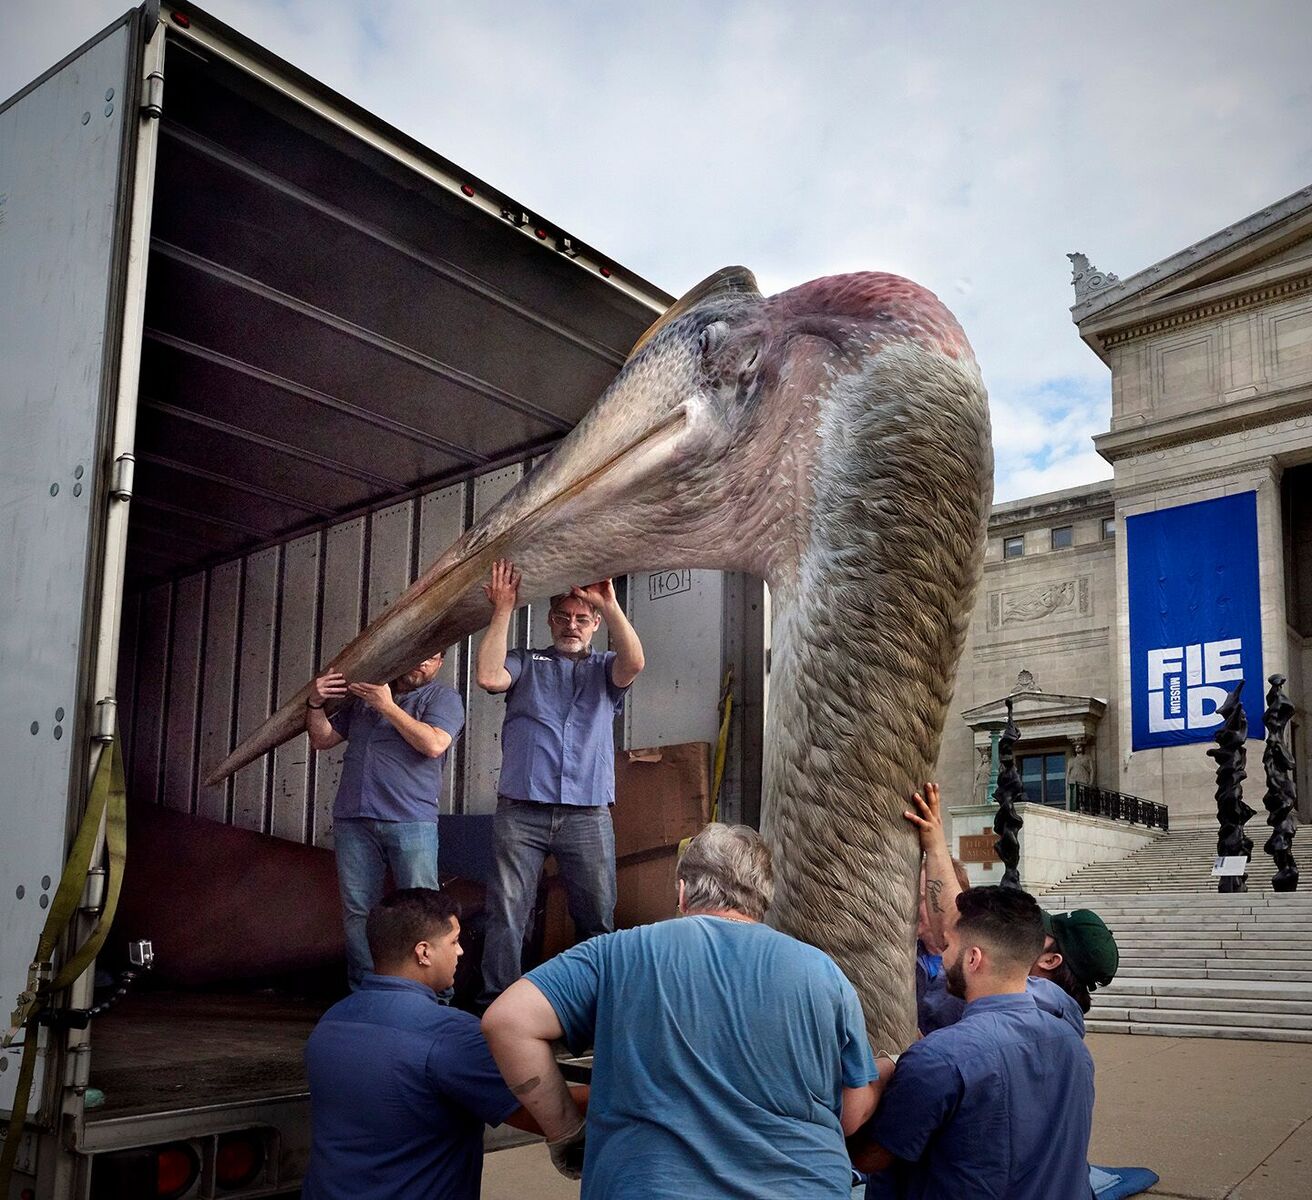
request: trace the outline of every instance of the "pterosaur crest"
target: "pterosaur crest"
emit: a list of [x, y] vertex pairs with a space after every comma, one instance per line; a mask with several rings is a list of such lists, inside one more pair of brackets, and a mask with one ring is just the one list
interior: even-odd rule
[[631, 361], [660, 331], [679, 319], [708, 299], [731, 296], [739, 296], [749, 298], [762, 298], [754, 273], [742, 266], [729, 266], [721, 269], [697, 284], [676, 301], [669, 309], [640, 336], [629, 353], [627, 361]]

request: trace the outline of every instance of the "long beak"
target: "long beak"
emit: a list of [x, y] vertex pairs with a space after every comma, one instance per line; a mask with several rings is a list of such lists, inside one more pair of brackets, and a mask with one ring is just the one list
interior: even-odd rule
[[[584, 537], [562, 537], [557, 534], [614, 498], [609, 483], [621, 465], [631, 468], [647, 459], [658, 461], [685, 421], [683, 412], [677, 410], [599, 465], [571, 479], [560, 480], [543, 496], [542, 480], [552, 478], [548, 469], [569, 443], [569, 439], [457, 541], [390, 607], [345, 647], [324, 670], [339, 670], [348, 680], [371, 681], [395, 678], [422, 660], [485, 627], [491, 613], [482, 589], [496, 559], [514, 560], [522, 573], [520, 600], [527, 603], [565, 589], [572, 583], [605, 577], [647, 567], [683, 565], [669, 562], [630, 562], [634, 547], [609, 548]], [[204, 780], [211, 786], [304, 730], [309, 680], [296, 695], [231, 752]]]

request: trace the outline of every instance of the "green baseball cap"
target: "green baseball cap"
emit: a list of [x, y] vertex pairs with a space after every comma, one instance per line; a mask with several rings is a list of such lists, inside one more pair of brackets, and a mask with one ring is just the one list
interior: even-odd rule
[[1089, 989], [1108, 985], [1114, 977], [1119, 965], [1119, 951], [1113, 935], [1101, 918], [1091, 910], [1082, 909], [1069, 912], [1053, 913], [1042, 911], [1043, 931], [1055, 939], [1064, 960], [1078, 980]]

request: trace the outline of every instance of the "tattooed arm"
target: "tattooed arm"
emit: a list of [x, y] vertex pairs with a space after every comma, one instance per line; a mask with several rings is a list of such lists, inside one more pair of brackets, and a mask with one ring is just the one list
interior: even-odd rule
[[945, 930], [955, 923], [957, 911], [956, 900], [961, 890], [950, 854], [942, 821], [940, 791], [937, 784], [930, 782], [925, 785], [924, 794], [916, 793], [913, 798], [913, 808], [903, 814], [916, 827], [925, 857], [925, 895], [927, 915], [933, 938], [938, 945], [943, 946]]
[[540, 990], [529, 980], [522, 978], [505, 991], [488, 1010], [483, 1019], [482, 1028], [497, 1065], [512, 1093], [534, 1118], [549, 1141], [569, 1137], [578, 1131], [584, 1119], [557, 1065], [552, 1044], [563, 1036], [563, 1030], [554, 1009]]

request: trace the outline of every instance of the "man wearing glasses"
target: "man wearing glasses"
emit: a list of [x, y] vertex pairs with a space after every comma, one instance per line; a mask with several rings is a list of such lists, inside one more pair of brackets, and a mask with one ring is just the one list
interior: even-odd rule
[[[610, 809], [614, 801], [613, 719], [645, 661], [639, 638], [620, 607], [609, 579], [551, 597], [549, 616], [552, 646], [546, 649], [507, 650], [509, 623], [518, 603], [519, 575], [510, 561], [499, 560], [484, 590], [494, 610], [477, 655], [476, 682], [488, 692], [507, 695], [502, 737], [502, 764], [493, 834], [495, 865], [487, 897], [482, 1004], [487, 1005], [522, 975], [522, 941], [546, 856], [554, 853], [566, 892], [569, 911], [580, 941], [613, 930], [615, 895], [614, 837]], [[604, 618], [612, 648], [605, 653], [593, 652], [590, 642]]]

